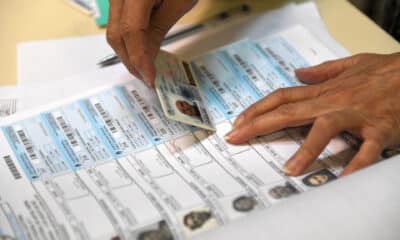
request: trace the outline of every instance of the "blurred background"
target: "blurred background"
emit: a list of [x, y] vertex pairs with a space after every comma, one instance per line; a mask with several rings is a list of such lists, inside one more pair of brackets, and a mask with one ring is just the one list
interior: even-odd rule
[[379, 25], [390, 34], [400, 42], [400, 0], [349, 0], [351, 2]]

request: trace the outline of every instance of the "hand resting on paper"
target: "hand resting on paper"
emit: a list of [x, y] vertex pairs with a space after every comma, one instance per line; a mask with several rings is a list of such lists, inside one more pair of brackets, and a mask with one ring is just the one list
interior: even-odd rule
[[233, 144], [241, 144], [257, 136], [265, 135], [284, 128], [312, 124], [312, 128], [301, 147], [287, 162], [284, 167], [285, 174], [294, 176], [302, 174], [320, 154], [332, 138], [344, 130], [363, 140], [362, 144], [357, 153], [345, 168], [341, 175], [346, 175], [371, 164], [378, 160], [384, 148], [400, 144], [400, 53], [389, 55], [361, 54], [339, 60], [327, 62], [317, 66], [296, 70], [296, 76], [309, 86], [304, 86], [287, 88], [276, 91], [251, 106], [237, 117], [232, 131], [225, 136], [226, 140]]
[[[362, 54], [347, 58], [322, 64], [318, 66], [296, 70], [297, 77], [309, 85], [278, 90], [251, 106], [238, 117], [234, 125], [234, 129], [226, 136], [226, 140], [233, 144], [241, 144], [257, 136], [265, 135], [284, 128], [312, 124], [312, 128], [302, 146], [286, 164], [284, 169], [288, 175], [300, 175], [319, 155], [332, 138], [343, 131], [349, 132], [364, 140], [358, 152], [342, 173], [342, 176], [369, 165], [378, 160], [381, 152], [384, 148], [400, 144], [400, 53], [388, 55]], [[154, 86], [155, 72], [154, 59], [158, 52], [162, 41], [168, 31], [174, 23], [195, 5], [196, 0], [110, 0], [109, 22], [107, 29], [107, 40], [129, 71], [150, 86]]]
[[196, 0], [110, 0], [109, 20], [107, 28], [107, 40], [116, 53], [127, 68], [132, 74], [141, 79], [149, 86], [153, 86], [155, 75], [154, 59], [158, 52], [162, 41], [170, 28], [188, 11], [195, 5]]

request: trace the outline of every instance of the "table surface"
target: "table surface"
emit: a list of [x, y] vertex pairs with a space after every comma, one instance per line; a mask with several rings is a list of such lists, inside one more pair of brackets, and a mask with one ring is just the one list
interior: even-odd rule
[[[11, 1], [0, 1], [0, 26], [1, 31], [0, 46], [1, 57], [0, 62], [0, 85], [12, 85], [17, 83], [17, 70], [16, 47], [20, 42], [68, 37], [104, 33], [105, 29], [98, 28], [92, 18], [73, 8], [63, 0], [15, 0]], [[400, 44], [387, 34], [349, 3], [345, 0], [316, 0], [319, 9], [323, 19], [334, 38], [352, 53], [368, 52], [383, 53], [400, 52]], [[223, 10], [246, 2], [255, 10], [259, 12], [278, 7], [290, 1], [278, 0], [218, 0], [200, 0], [195, 8], [182, 19], [181, 23], [191, 23], [202, 20]]]

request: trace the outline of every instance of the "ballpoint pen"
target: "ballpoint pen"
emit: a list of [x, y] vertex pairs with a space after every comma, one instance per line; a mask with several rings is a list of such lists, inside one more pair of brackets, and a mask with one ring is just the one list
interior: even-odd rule
[[[221, 12], [214, 16], [207, 19], [206, 20], [195, 25], [192, 25], [181, 30], [175, 33], [168, 35], [163, 41], [161, 45], [163, 46], [198, 32], [202, 30], [208, 26], [212, 26], [217, 24], [220, 22], [228, 19], [239, 14], [246, 14], [250, 11], [250, 7], [244, 3], [243, 5]], [[117, 55], [114, 53], [107, 56], [100, 60], [97, 64], [100, 67], [104, 67], [113, 65], [120, 62], [120, 60]]]

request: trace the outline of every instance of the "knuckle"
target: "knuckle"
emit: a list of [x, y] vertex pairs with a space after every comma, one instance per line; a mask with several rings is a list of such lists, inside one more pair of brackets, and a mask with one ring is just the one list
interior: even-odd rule
[[316, 119], [314, 123], [315, 126], [321, 129], [328, 130], [332, 129], [333, 123], [334, 125], [332, 117], [326, 116], [321, 116]]
[[245, 119], [249, 119], [249, 112], [252, 110], [250, 108], [246, 110], [241, 113], [238, 117], [239, 119], [239, 117]]
[[125, 21], [121, 21], [123, 22], [120, 22], [120, 24], [119, 28], [121, 36], [125, 37], [125, 36], [129, 35], [132, 31], [132, 29], [131, 24]]
[[114, 46], [118, 44], [121, 40], [121, 38], [118, 32], [116, 31], [111, 30], [113, 29], [107, 29], [106, 34], [106, 39], [108, 43], [112, 46]]
[[307, 86], [307, 87], [310, 91], [315, 97], [316, 98], [323, 96], [328, 91], [328, 86], [327, 82], [324, 82], [319, 84], [311, 86]]
[[273, 93], [272, 97], [274, 97], [279, 100], [282, 101], [286, 101], [284, 100], [288, 98], [288, 89], [286, 88], [281, 88], [277, 90]]
[[244, 111], [243, 111], [241, 115], [245, 117], [247, 119], [257, 115], [263, 112], [262, 109], [263, 109], [262, 105], [263, 106], [265, 101], [268, 101], [268, 97], [266, 97], [252, 104]]
[[382, 150], [383, 146], [384, 139], [380, 139], [378, 136], [377, 138], [369, 140], [369, 144], [371, 148], [380, 150], [381, 148]]
[[[332, 102], [338, 104], [345, 102], [347, 103], [348, 101], [348, 96], [351, 96], [352, 94], [351, 90], [341, 91], [333, 90], [326, 94], [325, 93], [325, 97], [327, 101]], [[349, 94], [346, 93], [349, 92]]]
[[256, 103], [252, 105], [245, 111], [244, 111], [242, 115], [247, 119], [248, 118], [249, 118], [253, 115], [258, 113], [259, 105], [260, 104]]
[[250, 132], [255, 130], [256, 128], [256, 124], [257, 126], [256, 121], [257, 120], [253, 119], [251, 120], [250, 121], [248, 127], [247, 131], [248, 130]]
[[306, 90], [312, 90], [316, 87], [306, 86], [297, 86], [295, 87], [291, 87], [281, 88], [275, 91], [272, 96], [278, 100], [278, 102], [284, 103], [289, 101], [294, 98], [297, 98], [294, 96], [298, 95], [302, 95], [302, 92]]
[[296, 115], [296, 109], [294, 105], [292, 104], [286, 104], [278, 107], [276, 111], [277, 111], [278, 114], [284, 117], [292, 117]]
[[307, 161], [314, 160], [316, 157], [317, 159], [318, 154], [315, 150], [310, 147], [306, 145], [302, 145], [299, 150], [300, 155], [302, 155], [303, 159]]
[[250, 121], [249, 128], [249, 133], [253, 133], [258, 132], [262, 129], [263, 125], [262, 121], [259, 119], [253, 119]]
[[126, 37], [130, 35], [134, 34], [139, 31], [133, 26], [131, 22], [124, 20], [123, 19], [120, 23], [119, 27], [119, 31], [122, 37]]
[[362, 155], [356, 159], [352, 159], [354, 160], [351, 162], [355, 162], [352, 164], [354, 165], [356, 169], [360, 169], [371, 164], [371, 158], [368, 156]]

